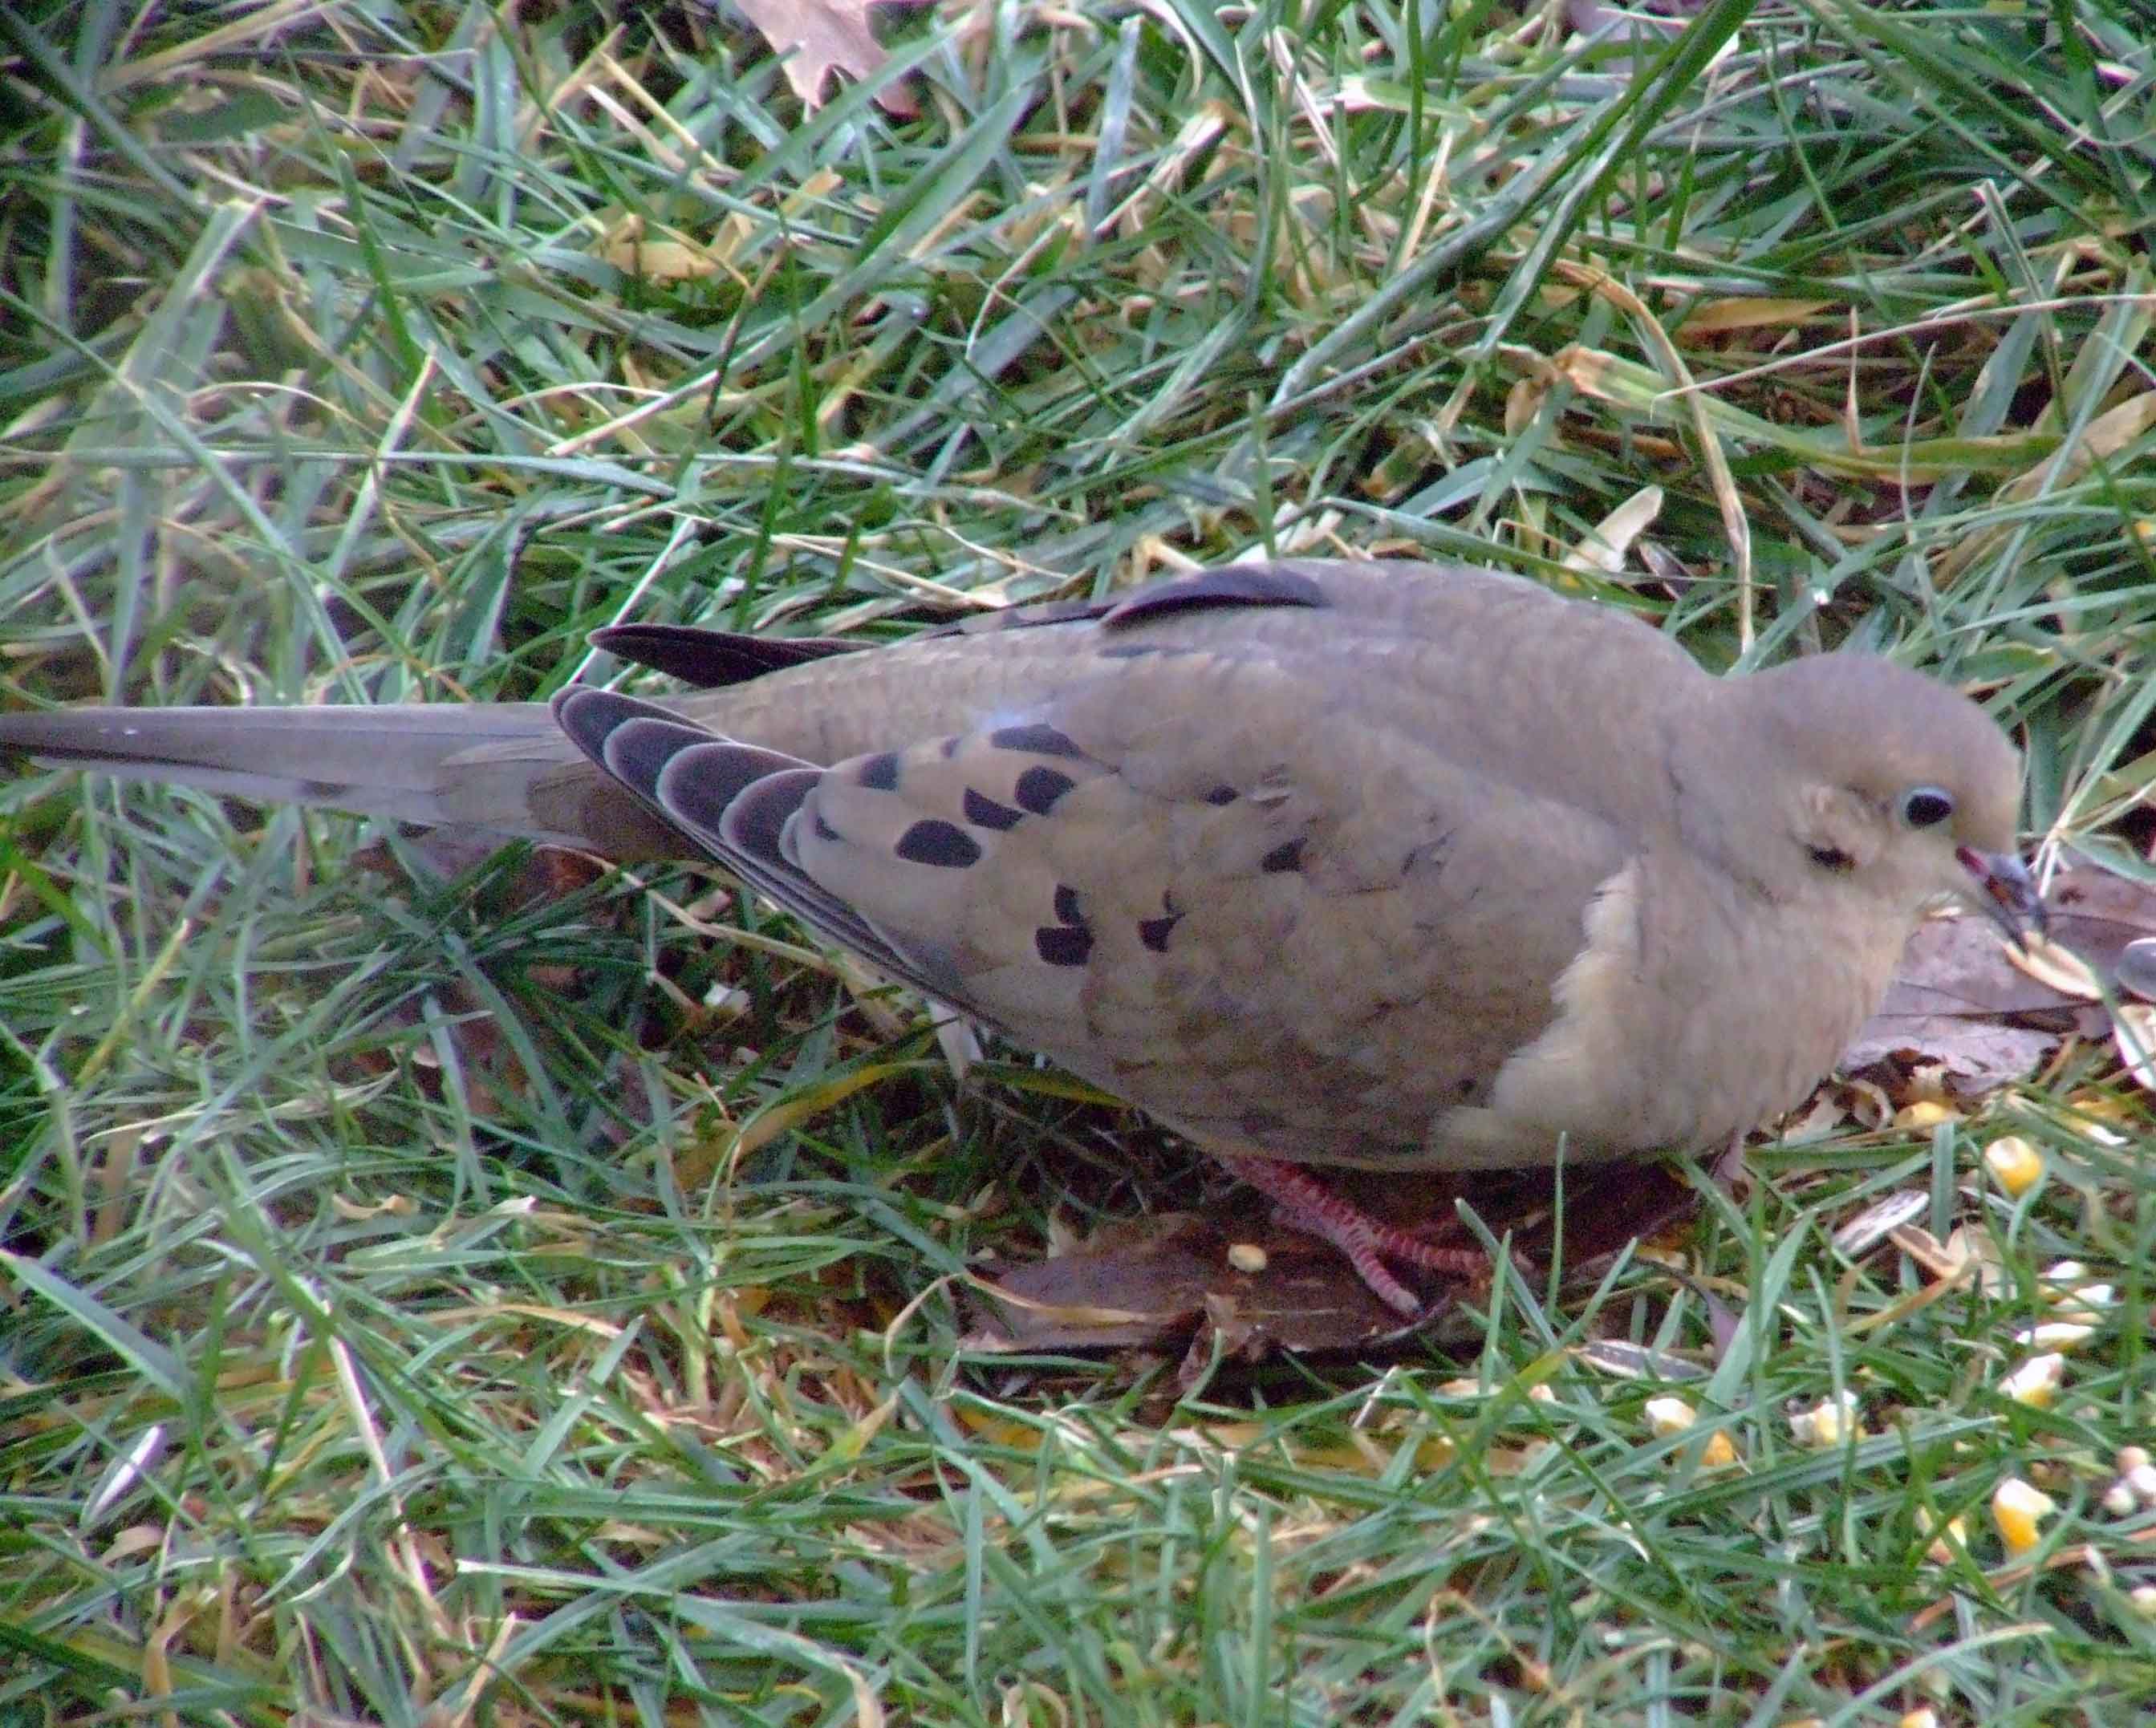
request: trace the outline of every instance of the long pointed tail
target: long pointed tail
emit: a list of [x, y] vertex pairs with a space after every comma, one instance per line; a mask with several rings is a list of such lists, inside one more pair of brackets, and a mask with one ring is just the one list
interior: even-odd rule
[[14, 751], [49, 766], [72, 767], [131, 780], [182, 785], [263, 803], [299, 802], [429, 824], [464, 827], [583, 849], [624, 861], [694, 851], [634, 798], [600, 776], [560, 733], [546, 706], [537, 704], [443, 705], [300, 708], [85, 708], [0, 715], [0, 751]]

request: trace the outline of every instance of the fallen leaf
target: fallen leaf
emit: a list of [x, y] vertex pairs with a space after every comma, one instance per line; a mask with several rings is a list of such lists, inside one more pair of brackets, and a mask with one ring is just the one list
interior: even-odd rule
[[1926, 922], [1912, 937], [1883, 1004], [1844, 1054], [1840, 1064], [1845, 1070], [1870, 1069], [1885, 1064], [1934, 1064], [1943, 1071], [1943, 1090], [1958, 1098], [1969, 1099], [2022, 1078], [2036, 1069], [2067, 1034], [2099, 1035], [2103, 1017], [2087, 1002], [2019, 972], [2007, 960], [1996, 931], [1987, 920], [1966, 916]]
[[2053, 879], [2047, 897], [2051, 927], [2049, 936], [2035, 940], [2033, 957], [2017, 955], [1986, 919], [1969, 915], [1927, 921], [1911, 939], [1881, 1009], [1866, 1024], [1841, 1060], [1845, 1070], [1870, 1069], [1888, 1063], [1939, 1064], [1949, 1095], [1965, 1100], [2025, 1076], [2041, 1065], [2066, 1036], [2102, 1038], [2112, 1031], [2108, 1019], [2091, 997], [2100, 981], [2134, 972], [2142, 941], [2156, 935], [2156, 889], [2092, 865], [2077, 863]]
[[649, 235], [644, 216], [633, 213], [617, 224], [599, 244], [598, 255], [614, 267], [650, 283], [672, 283], [716, 274], [720, 265], [708, 250], [669, 234]]
[[[1182, 1349], [1186, 1377], [1205, 1371], [1216, 1358], [1255, 1363], [1280, 1354], [1364, 1353], [1405, 1343], [1450, 1311], [1441, 1295], [1425, 1316], [1407, 1325], [1372, 1294], [1333, 1246], [1260, 1217], [1206, 1213], [1163, 1214], [1106, 1224], [1042, 1261], [983, 1265], [979, 1284], [967, 1293], [971, 1348], [998, 1352]], [[1564, 1265], [1568, 1275], [1589, 1279], [1616, 1253], [1692, 1209], [1696, 1197], [1683, 1177], [1660, 1164], [1569, 1171], [1564, 1177]], [[1555, 1174], [1546, 1170], [1479, 1173], [1455, 1187], [1433, 1181], [1412, 1184], [1414, 1193], [1459, 1195], [1501, 1239], [1508, 1234], [1531, 1263], [1548, 1264], [1558, 1215]], [[1372, 1174], [1343, 1170], [1327, 1177], [1367, 1209], [1393, 1216], [1404, 1185], [1380, 1174], [1358, 1193], [1356, 1182]]]
[[[888, 59], [867, 23], [868, 7], [893, 0], [732, 0], [783, 61], [783, 69], [791, 87], [806, 106], [814, 109], [823, 100], [824, 86], [834, 72], [860, 79], [877, 72]], [[911, 97], [895, 85], [879, 93], [877, 101], [893, 113], [910, 114], [916, 110]]]
[[[1236, 1354], [1279, 1348], [1299, 1353], [1351, 1348], [1402, 1331], [1400, 1317], [1369, 1292], [1335, 1249], [1312, 1238], [1273, 1226], [1231, 1226], [1231, 1234], [1209, 1216], [1178, 1213], [1106, 1224], [1051, 1259], [983, 1267], [982, 1284], [972, 1295], [973, 1348], [1025, 1352], [1173, 1346], [1215, 1329], [1235, 1335]], [[1265, 1264], [1259, 1273], [1240, 1272], [1231, 1262], [1229, 1250], [1240, 1243], [1262, 1248]]]

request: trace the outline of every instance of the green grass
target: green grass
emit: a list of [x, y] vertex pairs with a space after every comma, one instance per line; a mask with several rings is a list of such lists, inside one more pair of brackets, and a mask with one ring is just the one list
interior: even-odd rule
[[[2156, 1709], [2156, 1513], [2104, 1509], [2119, 1447], [2150, 1440], [2148, 1113], [2095, 1049], [1956, 1121], [1763, 1153], [1748, 1205], [1710, 1208], [1681, 1243], [1689, 1278], [1640, 1259], [1596, 1292], [1505, 1291], [1465, 1355], [1212, 1372], [1178, 1397], [1171, 1363], [990, 1358], [963, 1348], [957, 1281], [983, 1249], [1036, 1258], [1052, 1219], [1185, 1204], [1204, 1179], [1160, 1135], [1035, 1076], [959, 1091], [911, 1005], [789, 952], [799, 933], [704, 878], [534, 883], [514, 858], [446, 885], [359, 853], [360, 824], [37, 774], [0, 797], [0, 1723], [136, 1716], [225, 1722], [1606, 1723], [2128, 1723]], [[805, 114], [756, 38], [701, 10], [458, 5], [121, 8], [93, 3], [0, 15], [0, 700], [268, 700], [528, 697], [575, 674], [588, 630], [624, 616], [893, 638], [955, 608], [1108, 588], [1169, 567], [1271, 551], [1468, 557], [1623, 598], [1719, 667], [1856, 637], [1976, 689], [2029, 745], [2032, 835], [2136, 869], [2156, 765], [2156, 466], [2150, 459], [2156, 65], [2135, 2], [1710, 4], [1640, 49], [1564, 33], [1562, 7], [1207, 4], [896, 13], [879, 21], [921, 112], [895, 119], [857, 85]], [[1905, 1188], [1989, 1247], [1999, 1276], [1913, 1305], [1924, 1274], [1892, 1248], [1847, 1261], [1827, 1237], [1874, 1194]], [[2048, 1266], [2071, 1257], [2118, 1291], [2048, 1411], [2000, 1395]], [[1647, 1344], [1742, 1459], [1719, 1469], [1644, 1415], [1662, 1384], [1599, 1372], [1585, 1345]], [[1613, 582], [1559, 567], [1646, 484], [1665, 496]], [[1977, 1149], [2007, 1126], [2045, 1141], [2051, 1177], [2018, 1202], [1983, 1184]], [[2003, 1555], [1985, 1508], [2014, 1475], [2059, 1501], [2034, 1554]], [[1861, 1435], [1807, 1449], [1785, 1419], [1848, 1390]], [[1964, 1514], [1966, 1545], [1930, 1559], [1934, 1524]]]

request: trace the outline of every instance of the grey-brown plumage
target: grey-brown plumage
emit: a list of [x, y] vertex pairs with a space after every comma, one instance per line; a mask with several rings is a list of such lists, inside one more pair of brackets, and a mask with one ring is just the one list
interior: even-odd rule
[[1718, 681], [1645, 624], [1511, 577], [1447, 567], [1294, 561], [1201, 572], [1101, 604], [1024, 608], [872, 652], [641, 626], [606, 634], [603, 645], [714, 688], [651, 703], [574, 689], [548, 706], [68, 711], [0, 717], [0, 743], [44, 761], [575, 844], [618, 859], [706, 852], [839, 944], [1137, 1103], [1224, 1156], [1425, 1170], [1537, 1162], [1707, 1146], [1798, 1102], [1874, 1008], [1924, 905], [1958, 892], [2014, 929], [2037, 909], [2013, 849], [2020, 774], [2013, 747], [1973, 702], [1887, 661], [1837, 654]]

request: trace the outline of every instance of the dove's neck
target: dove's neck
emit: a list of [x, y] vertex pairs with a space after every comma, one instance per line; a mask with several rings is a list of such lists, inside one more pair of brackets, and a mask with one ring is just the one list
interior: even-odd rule
[[1664, 752], [1676, 842], [1703, 866], [1732, 880], [1742, 890], [1780, 904], [1794, 886], [1784, 854], [1791, 849], [1777, 808], [1779, 776], [1774, 772], [1768, 743], [1739, 683], [1719, 682], [1708, 685], [1666, 719]]
[[[1753, 943], [1783, 944], [1787, 951], [1758, 955], [1759, 964], [1812, 969], [1840, 980], [1851, 1001], [1867, 1001], [1884, 989], [1888, 972], [1917, 918], [1917, 907], [1896, 890], [1900, 879], [1873, 869], [1835, 871], [1822, 866], [1807, 846], [1808, 798], [1818, 777], [1791, 749], [1792, 734], [1774, 683], [1757, 675], [1717, 682], [1672, 727], [1669, 751], [1678, 854], [1661, 872], [1664, 889], [1713, 903]], [[1801, 908], [1817, 915], [1793, 920]]]

